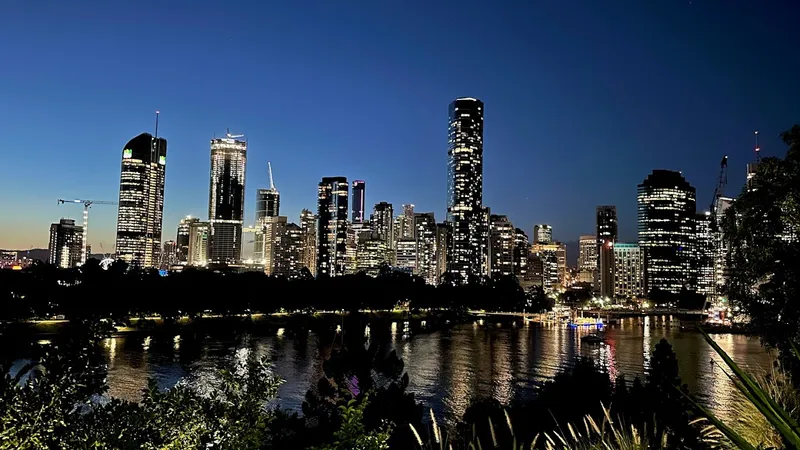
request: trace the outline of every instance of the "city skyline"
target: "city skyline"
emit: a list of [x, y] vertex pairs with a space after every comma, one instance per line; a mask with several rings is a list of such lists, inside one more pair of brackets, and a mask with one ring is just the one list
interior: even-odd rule
[[[47, 226], [63, 218], [81, 219], [79, 206], [56, 205], [56, 198], [117, 199], [119, 179], [119, 150], [130, 137], [152, 129], [152, 112], [162, 110], [161, 135], [170, 142], [170, 169], [167, 174], [162, 241], [174, 240], [179, 219], [189, 215], [205, 219], [207, 203], [208, 137], [229, 126], [248, 135], [251, 170], [245, 184], [245, 227], [254, 223], [255, 190], [268, 184], [262, 167], [271, 159], [281, 170], [282, 213], [296, 221], [302, 208], [315, 209], [315, 187], [321, 177], [340, 175], [369, 182], [365, 207], [384, 201], [397, 205], [412, 203], [445, 218], [446, 114], [446, 105], [458, 96], [474, 96], [486, 103], [484, 203], [528, 233], [534, 223], [552, 224], [556, 240], [571, 241], [594, 230], [594, 208], [605, 203], [618, 206], [620, 241], [636, 241], [636, 185], [654, 169], [680, 170], [697, 191], [698, 212], [708, 209], [716, 180], [717, 161], [724, 153], [730, 155], [730, 183], [725, 195], [736, 196], [744, 182], [745, 164], [753, 159], [754, 129], [759, 129], [764, 156], [782, 155], [785, 149], [776, 135], [793, 123], [798, 93], [784, 77], [795, 62], [778, 58], [793, 32], [780, 25], [790, 12], [756, 6], [746, 20], [739, 5], [721, 13], [708, 5], [670, 6], [662, 18], [667, 25], [648, 32], [639, 29], [660, 7], [641, 4], [622, 16], [620, 26], [645, 37], [644, 43], [626, 49], [636, 54], [661, 37], [670, 37], [669, 24], [728, 27], [737, 39], [752, 38], [754, 42], [736, 49], [713, 40], [694, 52], [681, 40], [646, 62], [668, 72], [663, 78], [652, 73], [630, 87], [634, 94], [652, 82], [667, 84], [639, 101], [623, 94], [609, 112], [611, 123], [593, 112], [608, 100], [592, 89], [622, 86], [645, 69], [600, 73], [595, 80], [568, 79], [558, 83], [552, 76], [540, 75], [532, 85], [497, 77], [513, 64], [503, 57], [491, 57], [491, 51], [512, 38], [497, 37], [475, 48], [476, 55], [485, 55], [485, 65], [453, 82], [444, 68], [450, 57], [442, 48], [444, 38], [434, 35], [430, 57], [443, 59], [403, 73], [415, 80], [414, 87], [389, 83], [393, 76], [381, 70], [362, 91], [351, 85], [344, 91], [356, 91], [355, 104], [324, 123], [316, 116], [296, 122], [320, 93], [330, 101], [339, 101], [329, 88], [356, 69], [327, 65], [330, 70], [343, 72], [324, 81], [313, 93], [303, 94], [300, 89], [319, 80], [306, 78], [275, 98], [267, 80], [244, 80], [268, 112], [255, 114], [224, 89], [237, 78], [226, 73], [217, 86], [193, 73], [194, 59], [182, 67], [175, 53], [176, 35], [162, 36], [165, 47], [155, 50], [173, 75], [147, 82], [120, 72], [104, 84], [83, 68], [75, 90], [66, 90], [66, 82], [76, 82], [74, 68], [67, 65], [64, 78], [52, 79], [37, 59], [24, 68], [13, 67], [0, 78], [0, 88], [16, 87], [7, 111], [0, 112], [0, 123], [10, 130], [7, 146], [19, 151], [4, 152], [2, 159], [15, 170], [0, 182], [5, 192], [23, 192], [0, 199], [0, 210], [22, 210], [26, 214], [0, 216], [0, 249], [47, 248]], [[96, 252], [113, 248], [116, 208], [93, 208], [88, 242]], [[79, 120], [101, 121], [92, 125], [93, 138], [67, 158], [54, 152], [63, 145], [50, 136], [61, 136], [78, 127]], [[517, 50], [534, 46], [534, 36], [565, 24], [560, 6], [547, 6], [541, 15], [556, 19], [538, 31], [524, 32]], [[558, 76], [573, 64], [550, 54], [523, 63], [521, 73], [530, 73], [551, 62]], [[754, 92], [753, 98], [727, 97], [725, 83], [715, 89], [708, 80], [732, 76], [738, 92]], [[577, 15], [576, 22], [607, 26], [613, 5], [590, 20], [592, 5]], [[18, 37], [53, 34], [31, 20], [19, 20], [33, 26], [24, 30], [15, 23], [6, 29]], [[377, 11], [369, 8], [349, 19], [358, 25], [349, 37], [364, 36], [363, 27]], [[43, 40], [34, 39], [13, 48], [11, 57], [43, 51]], [[256, 28], [247, 22], [229, 37], [240, 57], [245, 50], [234, 46]], [[409, 134], [388, 144], [380, 137], [393, 131], [397, 114], [404, 115], [399, 126]], [[500, 20], [512, 20], [508, 11], [491, 11], [484, 19], [495, 28]], [[390, 45], [386, 54], [409, 64], [406, 47]], [[74, 29], [62, 44], [66, 50], [88, 38]], [[765, 31], [756, 35], [737, 25], [758, 18]], [[475, 24], [485, 11], [475, 7], [457, 13]], [[610, 48], [599, 53], [608, 61], [583, 61], [592, 66], [614, 66]], [[698, 69], [691, 77], [679, 63], [686, 53]], [[148, 44], [121, 44], [120, 55], [131, 55]], [[545, 114], [534, 114], [521, 105], [534, 98]], [[297, 48], [290, 45], [275, 56], [286, 63]], [[208, 100], [218, 110], [204, 115], [194, 109]], [[181, 68], [190, 83], [168, 95], [183, 80], [172, 72]], [[388, 42], [401, 29], [391, 26], [378, 42]], [[138, 98], [120, 93], [122, 83], [130, 83]], [[387, 116], [375, 113], [394, 101], [398, 107]], [[757, 73], [775, 74], [769, 86], [763, 86]], [[638, 119], [633, 116], [648, 106], [659, 111]], [[554, 82], [560, 95], [556, 98], [542, 91]], [[680, 85], [688, 90], [672, 102], [668, 99]], [[403, 147], [405, 158], [382, 164]], [[298, 11], [280, 11], [276, 14], [300, 20]], [[439, 20], [444, 12], [434, 7], [429, 20]], [[591, 44], [578, 45], [578, 54], [586, 56]], [[616, 160], [598, 159], [595, 152], [610, 153]], [[711, 63], [696, 60], [707, 53], [716, 55]], [[321, 139], [307, 137], [314, 123]], [[669, 85], [668, 75], [688, 78]], [[165, 17], [178, 14], [175, 8], [165, 7]], [[357, 61], [346, 50], [338, 50], [349, 61]], [[214, 49], [228, 48], [223, 36]], [[90, 13], [99, 20], [108, 8]], [[612, 44], [615, 37], [601, 36], [603, 43]], [[109, 79], [109, 73], [100, 69], [98, 77]], [[11, 10], [23, 18], [31, 12]], [[23, 79], [28, 70], [36, 73], [31, 79]], [[273, 84], [284, 77], [268, 75]], [[77, 67], [85, 56], [75, 54]], [[65, 17], [81, 12], [62, 11]], [[426, 84], [428, 72], [436, 75]], [[231, 105], [219, 107], [223, 98]], [[41, 105], [52, 105], [45, 114]], [[322, 20], [312, 13], [310, 21]], [[419, 182], [407, 183], [409, 175]], [[574, 150], [574, 157], [561, 156]]]

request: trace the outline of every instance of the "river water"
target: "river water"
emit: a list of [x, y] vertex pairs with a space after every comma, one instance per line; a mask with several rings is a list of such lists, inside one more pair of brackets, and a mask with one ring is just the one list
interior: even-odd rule
[[[529, 398], [537, 386], [573, 363], [577, 355], [592, 357], [615, 377], [624, 374], [628, 380], [646, 372], [653, 347], [663, 337], [668, 339], [678, 357], [681, 379], [704, 404], [723, 419], [733, 419], [734, 388], [716, 363], [722, 362], [697, 332], [681, 330], [677, 323], [666, 316], [640, 319], [625, 319], [619, 325], [607, 326], [604, 332], [607, 343], [591, 345], [581, 342], [580, 337], [589, 331], [569, 329], [563, 325], [473, 323], [411, 336], [403, 335], [403, 322], [392, 324], [391, 343], [403, 360], [410, 379], [410, 389], [420, 401], [450, 423], [460, 419], [471, 402], [479, 398], [492, 398], [506, 404], [516, 397]], [[331, 338], [321, 339], [312, 333], [302, 337], [290, 337], [279, 331], [268, 336], [247, 336], [224, 338], [208, 337], [191, 340], [178, 335], [153, 337], [128, 335], [107, 339], [104, 343], [108, 360], [108, 382], [110, 396], [138, 401], [149, 377], [155, 377], [160, 387], [168, 387], [189, 374], [202, 376], [215, 370], [236, 355], [268, 356], [277, 373], [287, 381], [279, 388], [279, 402], [282, 407], [300, 411], [305, 392], [315, 385], [322, 374], [322, 363], [331, 349], [319, 342], [329, 342]], [[719, 345], [740, 364], [752, 370], [768, 370], [773, 359], [760, 345], [758, 339], [740, 335], [714, 335]]]

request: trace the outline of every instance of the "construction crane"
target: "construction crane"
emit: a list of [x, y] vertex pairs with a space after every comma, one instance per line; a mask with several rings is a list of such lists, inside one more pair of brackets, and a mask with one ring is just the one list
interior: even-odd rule
[[93, 205], [97, 204], [102, 205], [118, 205], [118, 202], [112, 201], [100, 201], [94, 200], [74, 199], [72, 200], [58, 199], [58, 204], [75, 203], [84, 205], [83, 214], [82, 246], [81, 261], [81, 266], [86, 262], [87, 254], [87, 248], [88, 240], [87, 242], [88, 228], [88, 218], [89, 208]]

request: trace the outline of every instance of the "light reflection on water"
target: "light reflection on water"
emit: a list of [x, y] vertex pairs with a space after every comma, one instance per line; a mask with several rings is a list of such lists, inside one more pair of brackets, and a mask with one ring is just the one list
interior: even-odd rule
[[[517, 397], [530, 398], [537, 385], [551, 378], [580, 355], [592, 357], [606, 368], [612, 376], [624, 375], [629, 382], [649, 367], [650, 352], [662, 337], [668, 338], [677, 354], [682, 381], [707, 405], [724, 419], [731, 419], [730, 406], [734, 400], [734, 389], [720, 369], [709, 362], [722, 363], [697, 332], [681, 330], [669, 317], [643, 320], [627, 319], [605, 329], [606, 345], [590, 345], [581, 342], [579, 337], [590, 332], [584, 329], [572, 330], [560, 325], [498, 326], [494, 323], [464, 325], [450, 329], [403, 338], [403, 328], [393, 324], [390, 343], [404, 361], [410, 380], [409, 388], [419, 400], [449, 421], [460, 418], [474, 399], [491, 397], [506, 404]], [[109, 339], [105, 346], [109, 364], [109, 395], [134, 401], [139, 399], [149, 377], [154, 377], [161, 388], [169, 387], [188, 374], [208, 375], [233, 357], [240, 359], [250, 354], [269, 357], [279, 375], [287, 381], [279, 388], [280, 406], [300, 411], [305, 392], [316, 384], [322, 374], [322, 363], [331, 349], [320, 345], [316, 336], [291, 337], [282, 333], [278, 336], [245, 336], [238, 339], [151, 337], [145, 350], [142, 337], [125, 336]], [[714, 338], [737, 362], [751, 369], [768, 369], [772, 359], [761, 347], [757, 339], [738, 335], [719, 335]]]

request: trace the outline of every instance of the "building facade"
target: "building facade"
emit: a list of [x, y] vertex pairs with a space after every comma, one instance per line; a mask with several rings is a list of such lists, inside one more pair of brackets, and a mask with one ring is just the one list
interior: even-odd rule
[[208, 263], [209, 255], [209, 250], [211, 227], [209, 222], [195, 221], [189, 224], [189, 243], [187, 255], [187, 264], [195, 266], [204, 266]]
[[483, 265], [485, 259], [481, 253], [482, 226], [483, 156], [483, 128], [484, 106], [480, 100], [473, 98], [458, 98], [451, 103], [449, 109], [447, 220], [450, 224], [452, 233], [451, 246], [448, 250], [448, 261], [449, 271], [460, 274], [464, 278], [470, 275], [483, 275]]
[[714, 253], [715, 242], [712, 221], [712, 217], [710, 212], [704, 212], [695, 214], [695, 238], [696, 246], [695, 267], [694, 269], [697, 275], [696, 291], [710, 300], [714, 298], [716, 290], [715, 267], [715, 251]]
[[[270, 162], [269, 169], [270, 189], [257, 189], [256, 196], [255, 223], [257, 229], [263, 229], [266, 224], [265, 222], [267, 218], [278, 217], [280, 214], [280, 193], [275, 187]], [[253, 259], [258, 262], [265, 262], [267, 257], [268, 245], [265, 240], [265, 236], [263, 232], [256, 232], [254, 238], [254, 248]]]
[[414, 239], [401, 239], [397, 244], [397, 248], [395, 252], [395, 262], [394, 267], [401, 270], [406, 271], [409, 273], [416, 273], [417, 251], [417, 247]]
[[74, 219], [62, 219], [57, 223], [53, 223], [50, 228], [50, 235], [48, 248], [49, 252], [49, 256], [48, 263], [54, 265], [59, 268], [71, 268], [78, 267], [82, 261], [83, 226], [76, 226]]
[[694, 269], [695, 247], [695, 230], [696, 196], [695, 189], [683, 177], [680, 172], [664, 170], [654, 170], [638, 187], [637, 203], [638, 207], [638, 240], [645, 257], [645, 290], [648, 295], [655, 290], [679, 294], [682, 288], [694, 290], [696, 286], [696, 273]]
[[309, 209], [302, 209], [300, 216], [300, 225], [302, 236], [302, 253], [301, 260], [302, 266], [308, 269], [312, 276], [316, 276], [316, 270], [317, 266], [316, 262], [317, 250], [317, 217]]
[[644, 259], [640, 248], [638, 244], [626, 243], [613, 243], [614, 265], [615, 263], [614, 273], [615, 277], [613, 297], [617, 299], [627, 299], [631, 300], [643, 298], [645, 294], [644, 289]]
[[273, 267], [272, 274], [276, 276], [289, 277], [297, 276], [304, 266], [302, 261], [304, 240], [303, 232], [301, 227], [294, 223], [288, 223], [281, 227], [280, 231], [277, 235], [275, 245], [276, 249], [273, 259]]
[[348, 183], [346, 177], [326, 177], [319, 183], [318, 190], [317, 239], [317, 270], [316, 276], [340, 276], [345, 274], [346, 265], [348, 210]]
[[163, 243], [163, 248], [161, 254], [161, 264], [162, 268], [167, 268], [178, 263], [178, 255], [177, 242], [173, 240], [168, 240]]
[[594, 235], [581, 235], [579, 239], [578, 275], [578, 282], [590, 284], [594, 286], [597, 275], [597, 271], [599, 258], [598, 254], [597, 237]]
[[116, 236], [116, 250], [117, 258], [135, 267], [147, 268], [156, 266], [160, 263], [159, 258], [162, 234], [167, 144], [166, 139], [155, 137], [148, 133], [143, 133], [131, 139], [123, 148], [121, 167], [119, 201]]
[[388, 247], [392, 247], [392, 239], [394, 235], [393, 225], [394, 227], [393, 208], [392, 203], [381, 202], [374, 205], [373, 212], [370, 219], [372, 230], [378, 238], [385, 241]]
[[529, 241], [527, 236], [523, 230], [519, 228], [515, 228], [513, 264], [513, 272], [519, 282], [522, 283], [527, 279], [528, 264], [528, 253], [530, 252]]
[[188, 216], [180, 220], [177, 230], [176, 240], [178, 260], [178, 263], [185, 264], [188, 262], [188, 255], [190, 239], [190, 227], [192, 223], [199, 222], [199, 219]]
[[545, 224], [535, 224], [533, 230], [533, 244], [549, 244], [553, 243], [552, 232], [552, 226]]
[[209, 262], [221, 264], [237, 264], [241, 262], [242, 246], [242, 228], [244, 216], [245, 192], [245, 177], [247, 153], [247, 142], [239, 139], [244, 136], [227, 134], [225, 138], [212, 139], [211, 143], [209, 203], [209, 221], [211, 228], [209, 258]]

